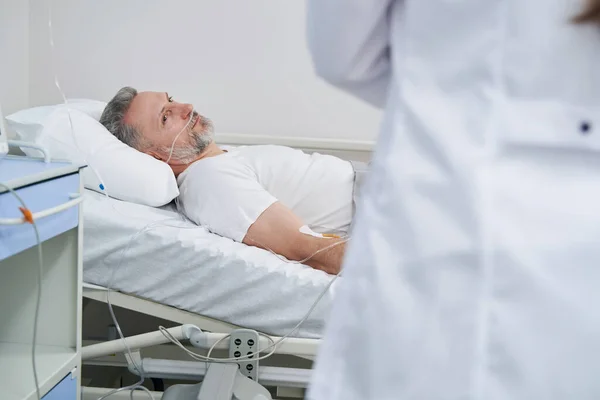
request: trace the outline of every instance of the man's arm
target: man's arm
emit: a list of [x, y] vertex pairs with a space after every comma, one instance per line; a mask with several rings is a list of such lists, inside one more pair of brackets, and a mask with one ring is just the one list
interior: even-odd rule
[[289, 259], [299, 261], [313, 256], [304, 263], [314, 268], [319, 269], [331, 274], [336, 274], [340, 271], [346, 243], [341, 243], [323, 251], [318, 251], [333, 245], [341, 240], [314, 237], [300, 232], [300, 228], [305, 224], [288, 208], [279, 202], [275, 202], [265, 210], [249, 228], [243, 240], [244, 244], [268, 249]]
[[308, 0], [307, 22], [308, 42], [316, 73], [330, 83], [380, 108], [385, 104], [391, 73], [389, 47], [389, 10], [396, 0]]

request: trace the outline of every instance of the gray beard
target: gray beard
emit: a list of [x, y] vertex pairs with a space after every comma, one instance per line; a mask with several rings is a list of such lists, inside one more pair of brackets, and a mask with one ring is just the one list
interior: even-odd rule
[[[192, 142], [183, 146], [177, 146], [173, 148], [171, 159], [183, 164], [188, 164], [194, 161], [213, 141], [213, 124], [209, 119], [201, 117], [202, 118], [201, 122], [203, 125], [201, 132], [189, 131], [188, 134]], [[162, 149], [164, 153], [168, 154], [171, 149], [167, 147]]]

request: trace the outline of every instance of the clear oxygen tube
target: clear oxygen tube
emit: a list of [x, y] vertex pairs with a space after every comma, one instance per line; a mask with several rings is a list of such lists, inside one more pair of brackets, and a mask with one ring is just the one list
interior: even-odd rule
[[172, 157], [175, 146], [175, 144], [177, 140], [180, 136], [183, 133], [187, 131], [188, 133], [191, 132], [191, 126], [192, 128], [200, 117], [199, 115], [194, 108], [192, 108], [188, 122], [186, 124], [175, 137], [171, 145], [169, 150], [169, 154], [167, 159], [165, 162], [168, 164]]

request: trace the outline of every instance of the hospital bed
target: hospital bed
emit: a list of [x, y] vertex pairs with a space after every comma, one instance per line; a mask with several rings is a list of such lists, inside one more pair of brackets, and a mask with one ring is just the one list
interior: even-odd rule
[[[111, 305], [180, 324], [192, 324], [205, 331], [223, 335], [241, 326], [276, 336], [286, 335], [301, 320], [317, 298], [331, 282], [331, 276], [303, 265], [291, 264], [265, 250], [246, 246], [215, 235], [182, 218], [176, 211], [174, 204], [156, 208], [115, 200], [91, 191], [86, 191], [84, 211], [84, 326], [86, 322], [86, 303], [93, 301], [105, 303], [109, 286]], [[234, 145], [247, 144], [278, 144], [361, 160], [368, 159], [372, 144], [367, 142], [314, 139], [297, 139], [236, 135], [222, 135], [217, 138], [219, 143]], [[337, 281], [294, 335], [294, 339], [284, 342], [278, 353], [291, 354], [310, 359], [314, 358]], [[296, 372], [302, 382], [295, 380], [291, 386], [304, 387], [310, 376]], [[182, 360], [189, 360], [183, 352], [178, 352]], [[97, 393], [99, 389], [88, 388], [89, 393]]]

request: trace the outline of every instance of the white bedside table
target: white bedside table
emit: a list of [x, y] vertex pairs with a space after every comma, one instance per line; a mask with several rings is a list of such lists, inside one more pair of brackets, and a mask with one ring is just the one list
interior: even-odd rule
[[[82, 284], [82, 218], [80, 205], [74, 205], [52, 215], [36, 219], [43, 251], [44, 269], [36, 346], [36, 364], [41, 394], [44, 400], [63, 400], [80, 399], [81, 304]], [[0, 225], [0, 398], [7, 400], [28, 400], [36, 398], [31, 358], [31, 348], [39, 269], [37, 245], [33, 228], [30, 224]], [[49, 163], [25, 157], [8, 156], [0, 160], [0, 181], [16, 191], [34, 214], [69, 202], [81, 194], [80, 165], [55, 162]], [[22, 217], [17, 199], [0, 185], [0, 219], [12, 219]]]

